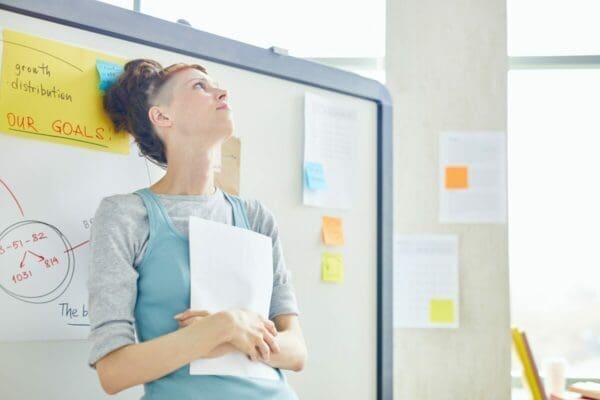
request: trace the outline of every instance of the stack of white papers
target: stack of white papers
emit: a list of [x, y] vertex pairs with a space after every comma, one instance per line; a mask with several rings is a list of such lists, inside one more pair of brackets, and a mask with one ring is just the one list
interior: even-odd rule
[[[268, 318], [272, 292], [273, 278], [272, 242], [270, 237], [248, 230], [191, 216], [189, 224], [191, 299], [191, 309], [196, 310], [205, 310], [213, 313], [228, 309], [244, 309], [254, 311]], [[196, 360], [190, 364], [190, 375], [232, 375], [257, 378], [278, 379], [278, 374], [273, 368], [261, 362], [249, 360], [246, 355], [237, 351], [217, 358]]]

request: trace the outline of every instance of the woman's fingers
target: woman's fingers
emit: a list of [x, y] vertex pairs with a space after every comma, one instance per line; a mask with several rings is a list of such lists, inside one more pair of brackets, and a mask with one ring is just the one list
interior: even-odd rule
[[178, 322], [180, 328], [188, 326], [196, 321], [206, 317], [210, 315], [210, 313], [206, 311], [202, 310], [198, 311], [191, 311], [189, 310], [185, 312], [177, 315], [175, 318]]
[[271, 324], [273, 325], [267, 327], [267, 328], [269, 331], [273, 336], [277, 336], [278, 334], [278, 332], [274, 324]]
[[266, 342], [264, 340], [260, 340], [258, 344], [257, 343], [256, 348], [258, 351], [261, 359], [268, 361], [270, 357], [270, 349]]
[[278, 333], [274, 323], [270, 320], [263, 318], [262, 317], [263, 324], [273, 336], [277, 336], [277, 332]]
[[269, 348], [271, 353], [277, 353], [281, 350], [279, 346], [276, 342], [273, 336], [267, 332], [263, 335], [265, 343], [269, 346]]
[[182, 320], [178, 320], [179, 326], [181, 328], [185, 327], [193, 323], [197, 320], [202, 318], [204, 317], [189, 317], [189, 318]]
[[210, 315], [211, 314], [207, 311], [203, 310], [189, 310], [189, 309], [185, 311], [174, 316], [174, 318], [181, 321], [191, 317], [197, 317], [195, 316], [201, 317], [205, 317]]
[[274, 323], [258, 313], [252, 311], [239, 309], [235, 309], [230, 311], [234, 317], [234, 321], [236, 327], [235, 331], [236, 333], [230, 342], [234, 347], [247, 355], [249, 359], [268, 361], [271, 355], [280, 352], [280, 348], [274, 338], [279, 334]]
[[259, 354], [257, 349], [256, 348], [252, 350], [246, 356], [252, 361], [258, 361], [259, 357]]

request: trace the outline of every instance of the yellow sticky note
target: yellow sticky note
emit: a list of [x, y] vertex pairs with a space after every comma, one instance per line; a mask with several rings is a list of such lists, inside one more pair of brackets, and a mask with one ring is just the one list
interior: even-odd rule
[[344, 266], [343, 255], [338, 253], [322, 253], [322, 280], [326, 282], [330, 282], [337, 283], [342, 282], [344, 278]]
[[454, 301], [450, 299], [431, 299], [429, 312], [430, 316], [430, 322], [435, 323], [454, 323], [455, 321]]
[[465, 166], [450, 166], [445, 168], [445, 185], [446, 189], [466, 189], [469, 187], [468, 178], [468, 168]]
[[112, 123], [102, 108], [102, 94], [99, 88], [100, 79], [95, 63], [99, 59], [123, 65], [125, 60], [93, 51], [5, 29], [3, 33], [3, 50], [0, 92], [0, 132], [11, 135], [98, 150], [125, 154], [129, 154], [129, 136], [124, 132], [114, 132]]
[[334, 217], [328, 216], [323, 216], [322, 227], [323, 240], [326, 245], [343, 245], [344, 241], [343, 222], [341, 218]]

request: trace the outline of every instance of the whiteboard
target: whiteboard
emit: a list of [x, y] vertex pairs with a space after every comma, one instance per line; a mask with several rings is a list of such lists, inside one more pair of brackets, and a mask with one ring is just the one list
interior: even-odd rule
[[[306, 68], [308, 62], [270, 54], [266, 51], [101, 3], [70, 1], [47, 4], [42, 1], [14, 2], [0, 12], [0, 27], [34, 35], [129, 59], [141, 57], [156, 59], [165, 65], [175, 62], [196, 62], [205, 66], [211, 76], [229, 91], [235, 126], [235, 135], [241, 139], [241, 196], [260, 200], [273, 211], [279, 226], [285, 259], [292, 275], [300, 310], [300, 319], [310, 355], [304, 371], [285, 373], [301, 399], [391, 399], [391, 230], [391, 108], [375, 101], [382, 89], [370, 80], [322, 66], [314, 66], [320, 73], [321, 84]], [[102, 197], [116, 193], [127, 193], [159, 178], [163, 172], [140, 158], [135, 149], [127, 156], [97, 152], [0, 134], [0, 158], [12, 162], [0, 161], [0, 175], [27, 214], [23, 215], [5, 188], [0, 187], [0, 231], [25, 220], [36, 220], [56, 227], [72, 246], [86, 241], [84, 219], [89, 218]], [[302, 206], [303, 108], [305, 93], [312, 93], [335, 100], [355, 110], [360, 129], [355, 141], [358, 149], [352, 209], [346, 210]], [[85, 340], [32, 341], [24, 334], [22, 342], [0, 342], [0, 398], [7, 399], [47, 398], [55, 399], [106, 398], [93, 371], [86, 364], [90, 344]], [[29, 303], [10, 297], [16, 308], [1, 308], [3, 322], [16, 312], [31, 315], [25, 331], [37, 330], [35, 314], [44, 312], [42, 306], [56, 311], [58, 302], [80, 304], [85, 297], [84, 287], [77, 283], [85, 280], [86, 249], [84, 244], [72, 254], [74, 268], [70, 286], [57, 297], [44, 305]], [[345, 280], [340, 285], [320, 281], [321, 253], [331, 250], [343, 253], [345, 261]], [[343, 247], [331, 249], [321, 244], [321, 219], [325, 214], [343, 217], [346, 243]], [[327, 80], [334, 86], [346, 81], [351, 82], [348, 92], [376, 88], [374, 96], [358, 96], [327, 89]], [[171, 41], [195, 39], [187, 42], [207, 49], [206, 55], [162, 42], [168, 32]], [[113, 398], [139, 399], [143, 391], [140, 386], [121, 393]], [[44, 168], [36, 170], [26, 165], [32, 153], [42, 157]], [[382, 125], [386, 125], [387, 139], [381, 140]], [[74, 333], [86, 327], [69, 325]], [[222, 61], [210, 54], [222, 54]], [[127, 174], [114, 178], [125, 169]], [[34, 16], [45, 15], [45, 20]]]

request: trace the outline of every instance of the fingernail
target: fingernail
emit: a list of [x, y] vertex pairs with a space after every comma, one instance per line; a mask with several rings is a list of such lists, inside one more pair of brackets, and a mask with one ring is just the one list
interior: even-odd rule
[[180, 318], [183, 314], [184, 313], [180, 313], [174, 316], [175, 320], [176, 319]]

